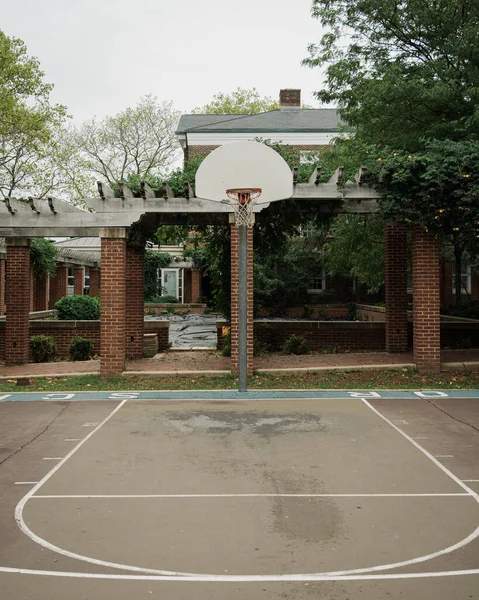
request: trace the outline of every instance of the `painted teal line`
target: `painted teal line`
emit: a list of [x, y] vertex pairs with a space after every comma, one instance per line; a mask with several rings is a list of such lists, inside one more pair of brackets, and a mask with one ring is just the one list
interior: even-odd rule
[[[56, 393], [22, 392], [14, 392], [0, 397], [0, 402], [53, 401], [119, 401], [126, 399], [131, 401], [138, 400], [169, 401], [221, 400], [228, 401], [243, 400], [292, 399], [348, 399], [364, 397], [371, 399], [421, 399], [415, 392], [427, 395], [431, 399], [449, 398], [454, 399], [479, 399], [479, 390], [376, 390], [371, 390], [277, 390], [262, 390], [243, 392], [238, 392], [233, 390], [215, 391], [149, 391], [137, 392], [133, 391], [115, 392], [60, 392]], [[448, 395], [442, 397], [443, 393]]]

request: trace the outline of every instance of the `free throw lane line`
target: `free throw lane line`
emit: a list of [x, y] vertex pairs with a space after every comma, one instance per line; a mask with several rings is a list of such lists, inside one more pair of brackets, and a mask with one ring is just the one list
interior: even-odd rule
[[360, 493], [356, 494], [348, 493], [343, 494], [339, 493], [323, 494], [302, 494], [272, 493], [256, 494], [251, 493], [247, 494], [115, 494], [111, 495], [107, 494], [75, 495], [35, 495], [30, 499], [215, 499], [238, 498], [274, 498], [278, 497], [291, 498], [397, 498], [407, 498], [464, 497], [469, 498], [471, 494], [465, 493], [378, 493]]

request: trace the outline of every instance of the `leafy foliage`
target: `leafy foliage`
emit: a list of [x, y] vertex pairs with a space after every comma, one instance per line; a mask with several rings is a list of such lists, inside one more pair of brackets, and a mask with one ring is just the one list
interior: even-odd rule
[[179, 299], [177, 297], [170, 295], [160, 295], [162, 296], [153, 297], [148, 300], [148, 302], [152, 303], [156, 303], [160, 304], [165, 303], [179, 303]]
[[220, 93], [216, 94], [211, 102], [201, 107], [196, 108], [191, 112], [194, 114], [254, 114], [277, 109], [279, 107], [278, 102], [269, 97], [261, 97], [255, 87], [250, 90], [238, 88], [230, 94]]
[[280, 314], [296, 294], [306, 291], [311, 280], [321, 271], [320, 252], [317, 246], [317, 240], [310, 238], [303, 238], [295, 236], [284, 240], [281, 246], [271, 247], [268, 253], [255, 251], [254, 273], [255, 309], [263, 306], [272, 308], [274, 313]]
[[366, 285], [369, 293], [377, 292], [384, 283], [384, 220], [380, 217], [375, 215], [344, 214], [336, 216], [331, 224], [325, 243], [320, 252], [320, 259], [327, 272], [332, 275], [340, 275], [346, 277], [355, 277], [358, 282]]
[[291, 335], [284, 344], [282, 349], [285, 354], [303, 355], [309, 353], [309, 346], [307, 340], [303, 336], [295, 335]]
[[48, 362], [54, 359], [56, 352], [56, 341], [52, 336], [39, 335], [30, 337], [30, 352], [33, 362], [37, 363]]
[[38, 275], [46, 277], [55, 275], [56, 269], [56, 259], [58, 254], [58, 250], [52, 242], [43, 238], [34, 238], [31, 240], [30, 251], [30, 259], [34, 272]]
[[167, 253], [162, 253], [146, 250], [145, 255], [145, 284], [144, 288], [145, 298], [146, 301], [153, 301], [151, 299], [161, 296], [161, 283], [158, 276], [158, 271], [159, 269], [168, 267], [171, 261], [171, 256]]
[[114, 116], [109, 116], [99, 122], [94, 119], [78, 127], [71, 130], [72, 140], [81, 159], [81, 169], [113, 185], [120, 181], [125, 181], [129, 176], [158, 177], [164, 175], [176, 160], [179, 146], [175, 135], [179, 112], [173, 109], [172, 104], [167, 102], [160, 103], [156, 97], [149, 95], [142, 98], [135, 107], [129, 107]]
[[0, 196], [8, 197], [29, 187], [28, 193], [43, 194], [44, 188], [48, 186], [50, 173], [45, 168], [48, 147], [55, 131], [66, 118], [66, 110], [64, 106], [50, 104], [50, 96], [53, 86], [44, 82], [44, 74], [40, 69], [39, 61], [35, 58], [28, 56], [26, 46], [21, 40], [9, 37], [0, 30]]
[[93, 353], [93, 343], [91, 339], [82, 338], [81, 336], [74, 336], [69, 345], [69, 357], [71, 361], [82, 361], [91, 360]]
[[96, 320], [100, 319], [100, 299], [96, 297], [72, 295], [61, 298], [55, 305], [55, 307], [58, 312], [58, 320]]
[[312, 14], [326, 30], [319, 43], [309, 45], [309, 57], [302, 62], [311, 67], [326, 67], [325, 87], [315, 95], [320, 101], [338, 103], [342, 117], [367, 141], [387, 146], [393, 138], [395, 147], [414, 151], [418, 149], [422, 138], [454, 139], [459, 140], [471, 134], [476, 140], [479, 132], [479, 50], [477, 44], [477, 33], [479, 25], [479, 3], [469, 0], [458, 2], [447, 0], [428, 2], [420, 0], [329, 0], [312, 0]]

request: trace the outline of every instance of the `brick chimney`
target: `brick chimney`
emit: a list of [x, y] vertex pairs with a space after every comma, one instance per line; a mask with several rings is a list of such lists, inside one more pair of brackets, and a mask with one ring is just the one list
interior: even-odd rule
[[280, 92], [279, 106], [280, 110], [293, 110], [301, 108], [301, 89], [281, 89]]

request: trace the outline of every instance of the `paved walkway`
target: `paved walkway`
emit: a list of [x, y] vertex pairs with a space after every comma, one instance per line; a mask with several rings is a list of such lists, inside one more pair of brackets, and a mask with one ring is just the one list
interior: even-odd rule
[[[324, 369], [334, 369], [369, 368], [373, 369], [398, 368], [405, 366], [414, 367], [413, 353], [390, 354], [383, 352], [370, 353], [312, 354], [301, 356], [275, 354], [274, 355], [255, 357], [255, 369], [259, 372], [313, 371]], [[152, 358], [126, 362], [126, 371], [130, 374], [156, 374], [173, 375], [190, 373], [205, 374], [224, 374], [230, 372], [230, 359], [215, 351], [170, 351]], [[0, 379], [41, 376], [55, 376], [91, 373], [98, 373], [100, 368], [99, 359], [90, 361], [72, 362], [68, 361], [30, 364], [18, 366], [0, 367]], [[464, 367], [477, 370], [479, 366], [479, 348], [468, 350], [444, 350], [441, 355], [443, 367], [460, 369]]]

